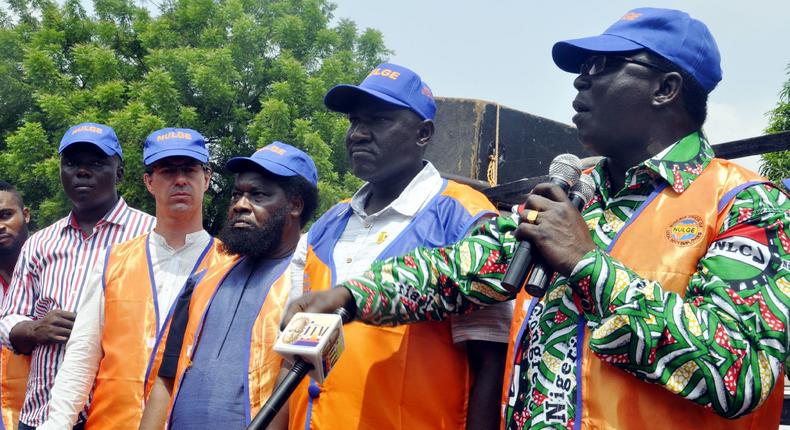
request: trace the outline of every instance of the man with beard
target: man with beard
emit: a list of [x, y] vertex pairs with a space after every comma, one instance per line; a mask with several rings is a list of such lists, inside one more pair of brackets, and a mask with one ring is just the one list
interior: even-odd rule
[[[21, 355], [12, 356], [4, 350], [4, 368], [15, 367], [24, 358], [29, 361], [30, 371], [24, 397], [7, 388], [15, 384], [9, 378], [23, 378], [22, 373], [3, 372], [2, 402], [5, 425], [10, 428], [16, 427], [16, 413], [21, 429], [35, 428], [47, 418], [51, 389], [65, 353], [64, 345], [69, 337], [82, 292], [87, 287], [89, 274], [107, 246], [128, 240], [150, 231], [154, 221], [153, 217], [130, 207], [118, 194], [117, 186], [123, 177], [123, 152], [114, 130], [106, 125], [94, 123], [81, 123], [68, 129], [60, 141], [60, 178], [64, 192], [72, 205], [69, 215], [32, 235], [22, 248], [9, 289], [3, 304], [0, 337], [5, 345], [16, 353], [29, 355], [29, 360]], [[20, 408], [13, 406], [20, 396], [25, 398]], [[78, 421], [84, 421], [84, 413]]]
[[14, 186], [0, 179], [0, 285], [3, 289], [0, 293], [0, 303], [10, 284], [13, 271], [22, 247], [28, 237], [29, 209], [25, 207], [21, 197]]
[[209, 185], [212, 172], [208, 166], [209, 154], [203, 137], [196, 130], [168, 128], [156, 131], [147, 137], [143, 150], [145, 169], [143, 180], [156, 202], [156, 226], [151, 233], [109, 248], [99, 259], [90, 275], [67, 348], [64, 361], [53, 386], [48, 419], [39, 429], [69, 429], [92, 392], [86, 426], [101, 429], [137, 429], [142, 415], [142, 407], [161, 359], [161, 351], [157, 348], [158, 340], [166, 334], [172, 308], [190, 274], [221, 261], [223, 257], [213, 239], [203, 228], [202, 213], [203, 196]]
[[[0, 179], [0, 285], [2, 289], [0, 293], [0, 303], [10, 284], [14, 268], [22, 248], [28, 237], [29, 210], [25, 207], [21, 197], [14, 186]], [[3, 403], [7, 405], [8, 417], [5, 424], [9, 426], [17, 426], [14, 417], [19, 411], [19, 406], [24, 396], [29, 369], [28, 360], [19, 356], [15, 357], [7, 349], [3, 348], [0, 366], [0, 374], [5, 382], [4, 386], [0, 388], [0, 392], [3, 396]]]
[[234, 257], [195, 276], [194, 292], [185, 292], [176, 309], [157, 383], [147, 405], [141, 429], [159, 430], [167, 419], [172, 392], [172, 408], [169, 412], [169, 426], [174, 429], [244, 429], [270, 396], [282, 360], [270, 350], [277, 336], [281, 313], [288, 296], [290, 284], [289, 262], [299, 240], [301, 230], [317, 208], [318, 199], [316, 167], [309, 156], [298, 149], [280, 142], [273, 142], [249, 156], [230, 159], [226, 167], [236, 175], [226, 224], [220, 234], [223, 252]]

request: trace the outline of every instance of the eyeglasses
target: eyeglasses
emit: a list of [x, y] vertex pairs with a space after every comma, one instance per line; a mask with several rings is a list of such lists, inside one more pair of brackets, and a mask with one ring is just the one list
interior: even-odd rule
[[593, 55], [588, 58], [581, 64], [580, 71], [580, 75], [587, 75], [591, 76], [599, 74], [605, 70], [607, 63], [613, 60], [641, 65], [641, 66], [658, 70], [662, 72], [668, 72], [668, 70], [656, 65], [629, 57], [610, 55]]

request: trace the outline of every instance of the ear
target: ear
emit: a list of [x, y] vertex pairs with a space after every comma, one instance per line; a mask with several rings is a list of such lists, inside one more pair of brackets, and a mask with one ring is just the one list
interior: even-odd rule
[[208, 190], [213, 173], [213, 171], [210, 166], [206, 166], [205, 170], [204, 171], [204, 186], [203, 190], [204, 192]]
[[144, 173], [143, 180], [146, 187], [149, 193], [153, 194], [152, 179], [152, 175], [148, 173]]
[[123, 179], [125, 172], [125, 170], [123, 165], [119, 160], [119, 163], [116, 170], [116, 183], [120, 183]]
[[668, 105], [680, 99], [683, 83], [683, 78], [678, 72], [669, 72], [662, 75], [658, 83], [658, 87], [654, 93], [653, 100], [653, 105], [656, 107], [660, 107]]
[[30, 212], [28, 207], [23, 207], [22, 212], [25, 224], [28, 224], [30, 221]]
[[418, 137], [417, 144], [422, 147], [427, 146], [435, 131], [435, 127], [433, 121], [429, 119], [426, 119], [421, 122], [418, 129]]
[[301, 197], [297, 196], [292, 196], [289, 200], [290, 209], [289, 213], [292, 217], [298, 221], [300, 220], [301, 215], [304, 210], [304, 201]]

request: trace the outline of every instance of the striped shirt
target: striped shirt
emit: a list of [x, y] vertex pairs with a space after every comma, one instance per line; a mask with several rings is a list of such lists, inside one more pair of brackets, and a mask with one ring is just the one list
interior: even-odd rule
[[[91, 268], [108, 245], [128, 240], [152, 230], [155, 224], [155, 218], [143, 212], [129, 207], [122, 198], [97, 224], [92, 234], [86, 237], [79, 228], [73, 213], [31, 236], [22, 248], [9, 289], [3, 301], [0, 324], [0, 338], [5, 346], [13, 349], [9, 337], [11, 329], [18, 323], [42, 318], [50, 311], [57, 309], [75, 312]], [[20, 416], [20, 421], [34, 427], [40, 425], [46, 418], [51, 388], [65, 352], [65, 345], [38, 345], [32, 350], [31, 367], [24, 404]]]

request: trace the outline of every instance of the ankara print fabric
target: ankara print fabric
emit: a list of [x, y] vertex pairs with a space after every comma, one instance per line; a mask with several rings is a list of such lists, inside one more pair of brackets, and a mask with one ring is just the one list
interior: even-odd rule
[[[712, 409], [723, 416], [734, 417], [749, 413], [765, 399], [779, 377], [789, 352], [788, 311], [790, 304], [790, 203], [785, 195], [770, 185], [754, 185], [738, 194], [722, 229], [699, 264], [683, 296], [662, 290], [660, 283], [642, 278], [604, 251], [647, 196], [663, 183], [682, 193], [709, 163], [713, 152], [703, 136], [693, 133], [655, 157], [627, 171], [624, 189], [612, 193], [604, 160], [593, 172], [598, 192], [582, 213], [598, 248], [586, 255], [573, 271], [570, 280], [558, 275], [544, 297], [533, 304], [515, 349], [513, 374], [505, 417], [508, 429], [573, 428], [577, 402], [576, 365], [580, 344], [578, 335], [585, 322], [592, 331], [591, 339], [584, 339], [598, 357], [648, 382], [660, 384], [676, 394]], [[516, 243], [511, 233], [518, 226], [511, 218], [497, 218], [475, 230], [469, 238], [446, 248], [417, 250], [406, 256], [381, 261], [363, 276], [342, 284], [355, 296], [360, 320], [375, 324], [393, 324], [440, 319], [451, 313], [464, 313], [486, 304], [513, 298], [499, 284]], [[591, 312], [583, 313], [579, 305], [583, 299], [592, 304]]]

